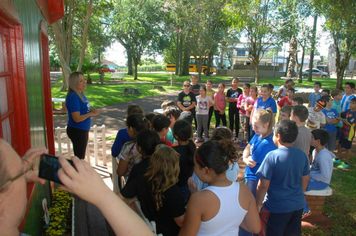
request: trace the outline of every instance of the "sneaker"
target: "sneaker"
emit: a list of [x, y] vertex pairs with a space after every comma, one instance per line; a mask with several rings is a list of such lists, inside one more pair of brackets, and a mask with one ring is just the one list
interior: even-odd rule
[[247, 142], [244, 140], [242, 140], [242, 141], [238, 147], [241, 148], [245, 148], [247, 146]]
[[340, 165], [336, 167], [338, 168], [345, 169], [349, 168], [349, 164], [343, 163]]
[[340, 159], [339, 159], [333, 158], [333, 163], [337, 164], [342, 162], [341, 161]]
[[308, 217], [313, 213], [309, 210], [308, 212], [303, 212], [302, 216], [302, 220]]
[[237, 143], [239, 141], [237, 137], [234, 137], [233, 140], [234, 143]]
[[204, 142], [205, 141], [204, 138], [199, 138], [195, 140], [195, 144], [196, 143]]

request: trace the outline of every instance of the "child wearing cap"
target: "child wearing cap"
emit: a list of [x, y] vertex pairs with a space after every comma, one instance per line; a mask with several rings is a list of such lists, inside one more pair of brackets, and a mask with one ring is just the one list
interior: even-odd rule
[[313, 107], [308, 107], [308, 111], [309, 113], [308, 118], [306, 123], [307, 129], [308, 127], [311, 131], [312, 130], [318, 129], [325, 126], [326, 122], [325, 116], [324, 113], [320, 112], [326, 107], [326, 102], [327, 96], [324, 96], [319, 99], [319, 100], [315, 102], [315, 106]]

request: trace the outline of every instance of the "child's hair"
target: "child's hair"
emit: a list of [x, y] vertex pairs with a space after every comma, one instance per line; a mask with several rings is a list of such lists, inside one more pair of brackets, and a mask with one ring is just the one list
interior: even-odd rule
[[223, 87], [224, 88], [225, 88], [225, 84], [223, 83], [219, 83], [218, 87], [219, 86], [222, 85]]
[[132, 127], [136, 134], [140, 132], [141, 130], [148, 129], [149, 125], [149, 123], [148, 121], [143, 114], [139, 113], [134, 113], [132, 114], [131, 114], [127, 117], [126, 122], [127, 127]]
[[206, 93], [206, 86], [205, 85], [201, 85], [200, 88], [201, 89], [205, 90]]
[[127, 116], [128, 116], [134, 113], [139, 113], [143, 114], [144, 113], [143, 109], [139, 106], [138, 105], [134, 105], [130, 104], [129, 106], [128, 104], [127, 111]]
[[355, 83], [351, 82], [347, 82], [346, 81], [345, 86], [348, 85], [349, 85], [351, 89], [354, 89], [355, 87]]
[[261, 90], [263, 88], [267, 88], [268, 91], [270, 91], [270, 86], [268, 84], [264, 84], [261, 86]]
[[173, 127], [173, 134], [175, 137], [176, 135], [178, 139], [182, 141], [187, 141], [191, 139], [192, 137], [192, 126], [187, 122], [189, 121], [183, 120], [179, 120], [177, 121], [176, 121]]
[[222, 140], [227, 139], [231, 140], [233, 135], [232, 131], [226, 127], [224, 126], [219, 126], [213, 130], [212, 136], [211, 140]]
[[169, 127], [171, 122], [169, 118], [162, 114], [157, 114], [153, 119], [152, 123], [153, 127], [153, 128], [156, 132], [160, 132], [161, 131], [165, 128], [167, 128]]
[[328, 132], [324, 129], [317, 129], [312, 131], [311, 130], [312, 136], [313, 134], [315, 140], [320, 140], [320, 144], [323, 146], [328, 142], [329, 138], [329, 132]]
[[254, 113], [254, 118], [256, 119], [263, 124], [269, 123], [268, 130], [265, 136], [267, 136], [271, 134], [273, 132], [272, 129], [274, 125], [274, 116], [270, 108], [265, 109], [267, 110], [262, 109], [258, 110]]
[[274, 130], [275, 136], [280, 135], [281, 139], [283, 143], [292, 143], [296, 140], [298, 133], [298, 127], [296, 124], [296, 122], [289, 120], [283, 120], [279, 121]]
[[294, 81], [292, 79], [288, 79], [286, 82], [288, 87], [290, 87], [290, 88], [294, 86], [292, 85], [295, 85]]
[[269, 91], [273, 91], [274, 89], [274, 85], [270, 83], [268, 84], [269, 88]]
[[330, 90], [328, 89], [324, 89], [321, 91], [328, 94], [326, 95], [330, 95]]
[[350, 100], [350, 101], [355, 102], [356, 102], [356, 97], [355, 97]]
[[249, 83], [246, 83], [242, 86], [244, 87], [248, 87], [250, 90], [251, 86]]
[[293, 91], [291, 92], [295, 93], [295, 89], [293, 88], [288, 88], [287, 92], [288, 91]]
[[169, 106], [174, 106], [175, 105], [174, 101], [168, 100], [167, 100], [163, 101], [163, 103], [161, 104], [161, 108], [164, 110]]
[[318, 82], [318, 81], [314, 83], [314, 85], [318, 85], [320, 88], [322, 87], [321, 82]]
[[196, 161], [198, 165], [202, 168], [206, 167], [212, 169], [217, 175], [224, 173], [228, 169], [230, 160], [236, 160], [236, 148], [231, 140], [223, 139], [225, 140], [210, 140], [202, 144], [199, 148], [196, 155]]
[[258, 90], [257, 87], [258, 86], [253, 85], [250, 87], [250, 90], [255, 90], [256, 94]]
[[164, 111], [164, 113], [163, 114], [168, 117], [172, 116], [177, 120], [179, 119], [181, 112], [181, 110], [176, 106], [168, 106]]
[[233, 76], [232, 81], [234, 80], [238, 80], [236, 81], [239, 82], [239, 78], [238, 77], [234, 77]]
[[292, 107], [293, 115], [297, 117], [298, 117], [301, 122], [305, 122], [305, 121], [308, 117], [309, 113], [307, 108], [305, 106], [301, 105], [297, 105]]
[[213, 84], [213, 81], [210, 79], [209, 78], [206, 82], [206, 83], [210, 82], [209, 83]]
[[151, 156], [154, 152], [157, 145], [162, 143], [158, 134], [154, 131], [146, 129], [139, 132], [136, 137], [137, 146], [138, 146], [141, 148], [141, 152], [142, 156]]
[[301, 97], [295, 97], [291, 99], [293, 100], [291, 101], [294, 101], [298, 103], [298, 105], [303, 105], [303, 98]]
[[281, 107], [281, 110], [279, 111], [283, 112], [288, 113], [288, 117], [290, 117], [291, 113], [292, 106], [288, 105]]
[[163, 144], [161, 144], [156, 146], [156, 150], [151, 157], [149, 166], [144, 176], [148, 182], [151, 182], [151, 193], [155, 202], [155, 206], [157, 211], [163, 206], [163, 193], [170, 188], [175, 185], [178, 181], [178, 176], [180, 171], [179, 162], [179, 155], [174, 149]]
[[153, 119], [156, 115], [157, 114], [153, 112], [149, 112], [145, 114], [145, 118], [151, 123], [152, 123]]
[[331, 91], [331, 95], [333, 98], [341, 93], [342, 93], [342, 91], [338, 89], [334, 89]]

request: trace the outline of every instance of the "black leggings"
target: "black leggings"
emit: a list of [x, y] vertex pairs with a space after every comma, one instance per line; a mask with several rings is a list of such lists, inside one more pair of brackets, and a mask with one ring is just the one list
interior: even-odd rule
[[229, 110], [229, 127], [232, 132], [234, 131], [234, 126], [235, 128], [235, 137], [238, 137], [239, 133], [240, 122], [239, 119], [239, 109], [235, 106], [237, 105], [231, 105], [230, 103], [229, 107], [228, 112]]
[[85, 154], [88, 141], [88, 137], [89, 131], [71, 127], [67, 127], [67, 134], [70, 139], [71, 139], [73, 146], [74, 155], [81, 159], [85, 159]]
[[226, 118], [225, 112], [222, 116], [218, 110], [214, 110], [215, 117], [216, 119], [216, 123], [215, 127], [216, 129], [219, 125], [220, 127], [220, 118], [222, 121], [223, 126], [226, 126], [227, 125]]

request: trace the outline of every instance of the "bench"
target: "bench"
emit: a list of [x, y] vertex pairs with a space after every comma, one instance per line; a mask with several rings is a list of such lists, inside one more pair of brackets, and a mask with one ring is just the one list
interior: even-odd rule
[[312, 212], [313, 215], [321, 215], [323, 212], [323, 208], [325, 201], [325, 197], [333, 195], [332, 194], [332, 189], [329, 187], [325, 188], [327, 189], [321, 190], [315, 190], [305, 191], [304, 193], [309, 207]]
[[[67, 110], [65, 104], [65, 98], [52, 98], [52, 106], [53, 114], [62, 114], [67, 113]], [[61, 102], [61, 107], [60, 109], [56, 109], [55, 106], [55, 102]]]
[[119, 79], [123, 80], [126, 74], [125, 72], [115, 72], [111, 74], [111, 79]]

